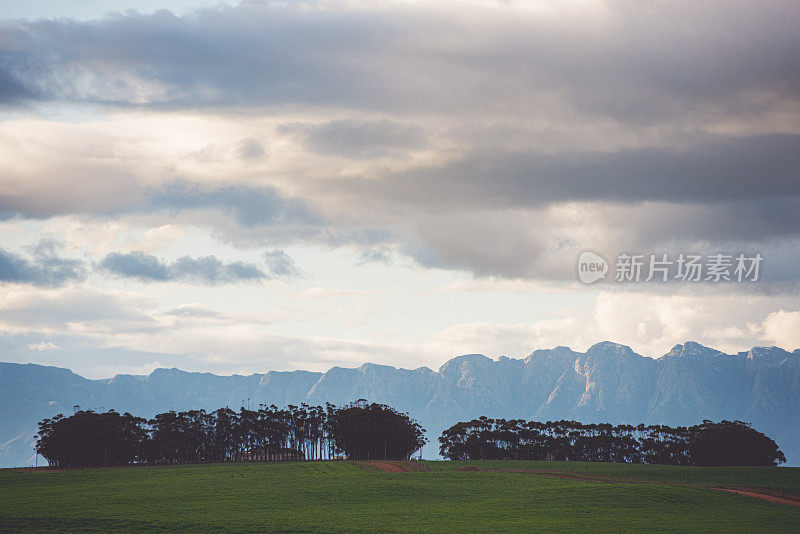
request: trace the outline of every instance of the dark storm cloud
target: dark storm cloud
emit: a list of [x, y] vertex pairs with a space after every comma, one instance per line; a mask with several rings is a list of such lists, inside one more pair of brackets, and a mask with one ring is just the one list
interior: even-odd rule
[[30, 259], [0, 248], [0, 282], [13, 283], [28, 283], [39, 286], [60, 286], [69, 281], [82, 281], [86, 275], [82, 261], [60, 257], [56, 252], [54, 244], [49, 242], [42, 242], [32, 250], [34, 256]]
[[156, 256], [147, 254], [139, 251], [128, 253], [112, 253], [106, 256], [98, 265], [98, 269], [106, 271], [122, 277], [133, 278], [148, 282], [167, 281], [194, 281], [207, 284], [228, 283], [242, 281], [257, 281], [266, 279], [271, 277], [253, 263], [238, 262], [224, 263], [213, 256], [194, 258], [186, 256], [180, 258], [169, 264], [161, 262]]
[[586, 113], [641, 123], [693, 111], [725, 114], [737, 109], [768, 105], [771, 97], [797, 99], [800, 83], [800, 35], [796, 30], [798, 11], [793, 2], [674, 2], [655, 5], [612, 1], [574, 13], [539, 14], [513, 5], [477, 5], [466, 11], [442, 7], [398, 4], [378, 10], [345, 5], [290, 4], [281, 8], [247, 1], [238, 7], [203, 10], [179, 18], [164, 10], [150, 15], [128, 13], [90, 22], [47, 20], [4, 24], [2, 48], [14, 54], [15, 62], [2, 65], [4, 79], [17, 79], [27, 93], [40, 93], [51, 99], [134, 105], [178, 107], [287, 104], [293, 103], [403, 112], [495, 111], [520, 112], [537, 103], [536, 96], [558, 94], [561, 103]]

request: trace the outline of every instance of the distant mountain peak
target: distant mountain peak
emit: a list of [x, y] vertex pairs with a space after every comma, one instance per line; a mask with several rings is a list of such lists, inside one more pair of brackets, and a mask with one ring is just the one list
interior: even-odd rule
[[635, 354], [629, 346], [609, 341], [602, 341], [591, 346], [586, 352], [587, 356], [592, 355], [599, 355], [597, 354], [619, 356], [624, 355]]
[[668, 353], [663, 356], [664, 358], [675, 357], [685, 357], [696, 356], [701, 354], [706, 355], [724, 355], [724, 353], [720, 351], [703, 345], [694, 341], [687, 341], [682, 344], [676, 344]]
[[570, 348], [562, 345], [563, 346], [558, 346], [552, 349], [537, 349], [524, 359], [524, 363], [528, 364], [535, 361], [557, 359], [566, 359], [571, 358], [574, 360], [579, 354], [574, 351]]
[[173, 367], [171, 368], [157, 368], [152, 371], [147, 377], [179, 374], [192, 374], [189, 372]]
[[465, 354], [453, 358], [444, 363], [439, 369], [439, 373], [444, 374], [454, 369], [462, 367], [466, 365], [472, 365], [483, 366], [490, 365], [495, 362], [490, 358], [482, 354]]
[[745, 354], [747, 359], [753, 361], [757, 361], [772, 365], [775, 365], [780, 363], [788, 358], [792, 357], [792, 353], [775, 346], [757, 346], [751, 348], [748, 352], [739, 354]]

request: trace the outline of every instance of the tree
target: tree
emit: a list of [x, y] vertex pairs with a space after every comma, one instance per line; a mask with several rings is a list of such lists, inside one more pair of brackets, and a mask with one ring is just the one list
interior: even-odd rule
[[786, 460], [774, 441], [740, 421], [713, 423], [709, 421], [689, 428], [683, 427], [633, 425], [586, 424], [576, 421], [550, 421], [544, 422], [480, 418], [467, 422], [460, 422], [445, 430], [439, 439], [441, 456], [454, 460], [510, 459], [621, 462], [641, 462], [674, 465], [776, 465]]
[[387, 406], [360, 402], [342, 409], [330, 404], [325, 406], [290, 405], [285, 409], [260, 404], [258, 412], [242, 407], [238, 413], [226, 407], [209, 413], [204, 410], [173, 411], [157, 414], [149, 421], [126, 414], [79, 411], [69, 417], [61, 415], [40, 422], [37, 449], [53, 467], [78, 467], [123, 465], [133, 463], [174, 464], [228, 461], [269, 461], [330, 458], [335, 451], [342, 451], [355, 458], [407, 458], [425, 443], [424, 430], [407, 416]]
[[65, 468], [126, 465], [136, 460], [141, 453], [146, 434], [142, 427], [145, 420], [126, 413], [121, 415], [113, 410], [105, 413], [95, 413], [91, 411], [78, 411], [70, 417], [58, 416], [40, 421], [36, 451], [44, 457], [51, 466]]
[[387, 405], [359, 403], [333, 411], [329, 418], [329, 429], [337, 451], [343, 452], [352, 459], [366, 460], [383, 459], [407, 459], [427, 442], [424, 436], [424, 429], [407, 415], [398, 412]]
[[706, 420], [702, 424], [690, 428], [691, 433], [688, 443], [689, 451], [693, 464], [703, 466], [773, 466], [786, 461], [784, 454], [780, 451], [776, 443], [767, 436], [750, 427], [747, 423], [740, 421], [723, 421], [716, 423]]

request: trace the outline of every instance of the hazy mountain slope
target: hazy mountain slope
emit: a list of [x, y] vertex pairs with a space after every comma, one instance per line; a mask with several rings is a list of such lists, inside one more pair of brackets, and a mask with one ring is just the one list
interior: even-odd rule
[[302, 371], [226, 376], [159, 368], [147, 376], [120, 375], [108, 380], [87, 380], [67, 370], [35, 365], [0, 364], [0, 466], [27, 464], [32, 461], [32, 439], [38, 419], [61, 412], [71, 413], [74, 405], [96, 410], [112, 408], [148, 417], [162, 411], [196, 408], [215, 409], [222, 406], [257, 408], [259, 404], [344, 404], [361, 398], [392, 405], [419, 420], [428, 431], [429, 443], [423, 454], [435, 457], [440, 431], [456, 422], [481, 416], [551, 420], [566, 418], [590, 422], [636, 423], [640, 422], [690, 426], [705, 419], [743, 419], [776, 439], [793, 465], [800, 463], [800, 349], [793, 353], [774, 347], [756, 347], [747, 352], [731, 355], [691, 342], [676, 346], [659, 360], [640, 356], [628, 347], [603, 341], [581, 354], [564, 347], [536, 351], [522, 361], [503, 357], [496, 361], [481, 355], [463, 355], [447, 361], [437, 372], [426, 368], [410, 370], [368, 363], [354, 369], [335, 367], [324, 373]]

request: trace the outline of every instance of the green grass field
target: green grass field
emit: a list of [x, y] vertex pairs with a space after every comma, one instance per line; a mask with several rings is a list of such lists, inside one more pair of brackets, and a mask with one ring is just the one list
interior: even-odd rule
[[[52, 531], [118, 531], [151, 529], [179, 531], [338, 532], [411, 531], [415, 532], [648, 531], [800, 532], [800, 507], [793, 507], [675, 483], [729, 483], [732, 476], [741, 477], [733, 485], [754, 487], [758, 483], [797, 489], [798, 469], [689, 470], [685, 468], [602, 464], [565, 464], [553, 462], [428, 462], [431, 471], [391, 474], [348, 463], [307, 462], [263, 464], [220, 464], [189, 466], [75, 470], [64, 472], [0, 470], [0, 532], [29, 530]], [[648, 478], [669, 484], [636, 484], [581, 481], [505, 472], [459, 472], [454, 469], [465, 464], [491, 469], [495, 467], [580, 471], [606, 477]]]
[[456, 461], [452, 462], [428, 462], [432, 469], [445, 470], [453, 470], [466, 465], [479, 466], [483, 469], [523, 469], [577, 473], [582, 473], [613, 480], [634, 480], [658, 482], [672, 484], [712, 485], [740, 488], [751, 488], [765, 490], [769, 493], [784, 493], [800, 497], [800, 468], [748, 467], [702, 467], [604, 463], [596, 462], [517, 461], [483, 461], [479, 462]]

